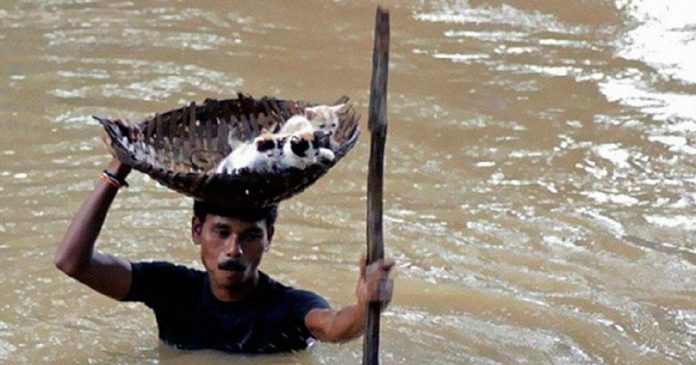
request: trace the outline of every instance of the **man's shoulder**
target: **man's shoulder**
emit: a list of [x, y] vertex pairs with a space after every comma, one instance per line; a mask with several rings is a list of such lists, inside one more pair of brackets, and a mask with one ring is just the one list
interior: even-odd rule
[[316, 293], [309, 290], [299, 289], [292, 286], [283, 284], [275, 280], [268, 275], [260, 271], [260, 279], [267, 298], [271, 297], [274, 295], [285, 299], [296, 305], [300, 303], [304, 303], [309, 302], [318, 307], [326, 308], [330, 307], [327, 301], [322, 297]]
[[140, 261], [131, 263], [134, 273], [137, 271], [142, 273], [155, 274], [176, 275], [189, 276], [193, 278], [198, 277], [202, 277], [205, 273], [204, 271], [178, 264], [166, 261]]
[[263, 291], [281, 294], [286, 294], [298, 290], [293, 287], [282, 283], [277, 281], [267, 274], [259, 270], [259, 286]]
[[173, 262], [161, 260], [142, 260], [140, 261], [133, 261], [131, 265], [136, 265], [147, 266], [157, 268], [172, 270], [185, 270], [192, 271], [201, 272], [203, 271], [185, 265], [173, 263]]
[[198, 290], [204, 280], [205, 272], [200, 270], [177, 264], [165, 261], [140, 261], [131, 263], [132, 271], [132, 281], [129, 293], [124, 301], [142, 301], [148, 303], [153, 303], [157, 301], [161, 298], [176, 294]]

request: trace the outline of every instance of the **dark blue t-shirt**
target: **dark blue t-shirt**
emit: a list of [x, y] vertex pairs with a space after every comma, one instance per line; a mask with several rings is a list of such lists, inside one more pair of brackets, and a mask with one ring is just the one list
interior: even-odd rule
[[329, 308], [329, 304], [321, 297], [309, 291], [299, 290], [280, 284], [261, 272], [257, 288], [250, 296], [238, 302], [222, 302], [216, 299], [211, 291], [207, 272], [165, 262], [132, 263], [133, 278], [130, 290], [124, 301], [141, 301], [154, 310], [159, 330], [159, 337], [166, 343], [181, 349], [213, 349], [238, 353], [266, 353], [285, 352], [305, 349], [314, 341], [304, 322], [305, 315], [314, 308]]

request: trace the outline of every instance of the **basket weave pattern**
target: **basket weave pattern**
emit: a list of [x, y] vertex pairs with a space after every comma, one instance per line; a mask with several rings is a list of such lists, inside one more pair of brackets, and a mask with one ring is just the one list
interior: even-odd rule
[[[276, 173], [262, 173], [244, 170], [231, 174], [218, 174], [213, 171], [218, 163], [231, 152], [228, 140], [229, 133], [234, 127], [244, 140], [251, 140], [266, 130], [271, 131], [280, 126], [293, 115], [302, 113], [306, 107], [315, 105], [299, 101], [280, 100], [268, 97], [257, 99], [239, 93], [237, 98], [224, 100], [207, 99], [202, 105], [193, 104], [163, 113], [138, 123], [142, 136], [136, 141], [131, 141], [117, 123], [108, 119], [97, 118], [103, 125], [112, 142], [113, 150], [121, 161], [148, 175], [160, 183], [176, 191], [200, 200], [233, 208], [262, 207], [277, 203], [302, 191], [325, 173], [356, 144], [359, 134], [358, 124], [360, 116], [350, 104], [339, 115], [339, 127], [335, 137], [338, 143], [333, 161], [314, 164], [303, 170], [292, 168]], [[349, 99], [344, 96], [335, 103], [346, 103]]]

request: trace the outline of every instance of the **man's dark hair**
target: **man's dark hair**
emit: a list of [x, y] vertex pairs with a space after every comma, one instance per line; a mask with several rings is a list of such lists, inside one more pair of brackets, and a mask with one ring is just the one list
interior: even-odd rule
[[264, 219], [267, 228], [272, 228], [274, 225], [278, 214], [277, 205], [273, 205], [262, 208], [250, 208], [234, 209], [215, 205], [201, 201], [195, 200], [193, 206], [194, 216], [198, 218], [201, 222], [205, 222], [206, 215], [211, 214], [220, 216], [236, 218], [246, 222], [254, 222]]

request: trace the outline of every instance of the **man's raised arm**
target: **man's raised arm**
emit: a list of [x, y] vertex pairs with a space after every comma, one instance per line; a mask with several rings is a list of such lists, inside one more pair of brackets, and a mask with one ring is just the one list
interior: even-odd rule
[[[118, 185], [102, 178], [73, 219], [62, 241], [55, 252], [54, 263], [59, 270], [97, 291], [115, 299], [123, 299], [128, 293], [132, 279], [131, 266], [129, 261], [113, 256], [94, 251], [94, 246], [103, 224], [109, 208], [118, 190]], [[113, 158], [107, 169], [116, 178], [123, 181], [130, 171], [130, 167]]]
[[337, 343], [345, 342], [360, 336], [364, 330], [365, 314], [370, 302], [381, 302], [384, 310], [391, 300], [393, 291], [393, 280], [388, 276], [395, 263], [393, 259], [380, 260], [366, 266], [364, 256], [360, 263], [360, 276], [356, 289], [357, 304], [347, 306], [339, 310], [323, 309], [313, 309], [305, 316], [305, 324], [313, 336], [320, 341]]

